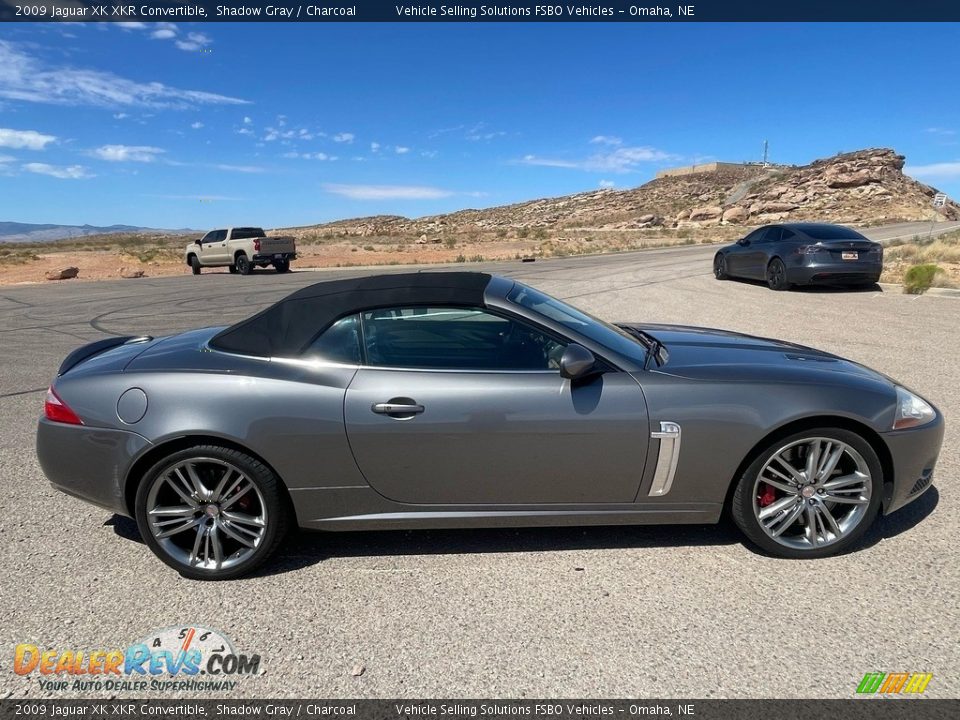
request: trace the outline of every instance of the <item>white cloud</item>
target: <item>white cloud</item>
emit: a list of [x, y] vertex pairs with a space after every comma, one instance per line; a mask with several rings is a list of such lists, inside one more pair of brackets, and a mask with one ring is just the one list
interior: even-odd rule
[[204, 123], [203, 123], [199, 121], [192, 123], [190, 127], [193, 129], [200, 129], [204, 127]]
[[635, 170], [642, 164], [670, 160], [678, 160], [678, 156], [647, 146], [638, 147], [619, 147], [592, 155], [584, 159], [573, 160], [526, 155], [519, 162], [527, 165], [576, 169], [594, 172], [602, 172], [625, 173]]
[[16, 159], [12, 156], [4, 155], [0, 155], [0, 163], [7, 163], [12, 162]]
[[394, 149], [397, 154], [405, 154], [409, 153], [410, 149], [409, 147], [400, 146], [396, 146]]
[[205, 47], [212, 43], [212, 38], [202, 33], [192, 32], [187, 35], [187, 40], [176, 40], [175, 44], [179, 49], [187, 51], [194, 51]]
[[117, 22], [113, 24], [125, 30], [139, 30], [146, 29], [147, 25], [142, 22]]
[[116, 113], [113, 115], [114, 119], [121, 120], [125, 119], [130, 117], [129, 114], [121, 112], [122, 113]]
[[260, 173], [265, 170], [263, 168], [255, 166], [242, 166], [226, 164], [218, 164], [213, 166], [217, 169], [230, 172], [249, 173]]
[[504, 131], [489, 131], [485, 122], [480, 122], [465, 130], [465, 139], [476, 142], [479, 141], [488, 141], [508, 134]]
[[600, 144], [616, 146], [622, 145], [622, 139], [618, 137], [613, 136], [597, 135], [590, 140], [590, 144]]
[[921, 178], [952, 179], [960, 178], [960, 161], [956, 162], [945, 162], [926, 165], [910, 166], [905, 167], [903, 172], [911, 177]]
[[246, 124], [252, 124], [253, 121], [252, 120], [249, 116], [245, 116], [243, 119], [243, 123]]
[[438, 199], [454, 196], [454, 192], [434, 187], [422, 186], [387, 185], [324, 184], [324, 190], [330, 193], [355, 200], [413, 200]]
[[162, 149], [148, 146], [104, 145], [94, 150], [93, 155], [99, 159], [114, 162], [152, 162], [156, 160], [160, 154], [166, 152]]
[[615, 187], [616, 183], [610, 180], [603, 179], [599, 181], [599, 188], [611, 188]]
[[43, 163], [28, 163], [21, 166], [25, 171], [37, 174], [50, 176], [61, 179], [84, 179], [95, 176], [88, 173], [84, 167], [79, 165], [63, 166], [56, 166]]
[[151, 37], [155, 39], [171, 39], [177, 36], [178, 29], [175, 23], [160, 22], [156, 24], [153, 32], [151, 33]]
[[250, 129], [245, 127], [237, 130], [237, 134], [244, 135], [250, 135], [250, 136], [254, 135], [254, 132]]
[[181, 109], [203, 104], [250, 104], [245, 100], [203, 91], [180, 89], [157, 82], [140, 82], [121, 77], [111, 72], [89, 69], [48, 65], [38, 58], [27, 54], [10, 42], [0, 40], [0, 98], [40, 103], [76, 106], [85, 105], [113, 107], [126, 106]]
[[32, 130], [17, 130], [5, 128], [0, 128], [0, 147], [5, 147], [17, 149], [44, 150], [45, 146], [57, 140], [55, 136], [43, 134]]
[[333, 141], [340, 143], [352, 143], [355, 138], [355, 134], [346, 132], [342, 132], [333, 136]]
[[942, 136], [952, 136], [956, 134], [956, 130], [942, 128], [938, 127], [930, 127], [926, 128], [924, 132], [931, 134]]
[[332, 156], [322, 152], [309, 153], [301, 153], [292, 151], [290, 152], [283, 153], [282, 157], [292, 159], [302, 159], [324, 161], [334, 161], [338, 159], [337, 156]]
[[379, 152], [379, 151], [381, 147], [380, 143], [376, 142], [371, 142], [370, 144], [370, 148], [371, 152], [375, 153]]

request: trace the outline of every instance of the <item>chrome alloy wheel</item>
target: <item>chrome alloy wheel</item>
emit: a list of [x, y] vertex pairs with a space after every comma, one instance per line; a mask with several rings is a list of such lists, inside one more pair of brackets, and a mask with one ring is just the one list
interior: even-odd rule
[[241, 563], [257, 550], [265, 535], [268, 519], [265, 500], [256, 484], [234, 465], [222, 460], [210, 458], [192, 458], [178, 462], [157, 475], [148, 493], [146, 507], [149, 529], [160, 547], [173, 559], [184, 566], [205, 570], [227, 569]]
[[753, 511], [763, 531], [777, 543], [794, 549], [811, 550], [836, 543], [855, 529], [865, 517], [871, 498], [873, 483], [869, 466], [861, 454], [848, 444], [832, 438], [812, 437], [792, 442], [776, 451], [763, 466], [754, 483]]

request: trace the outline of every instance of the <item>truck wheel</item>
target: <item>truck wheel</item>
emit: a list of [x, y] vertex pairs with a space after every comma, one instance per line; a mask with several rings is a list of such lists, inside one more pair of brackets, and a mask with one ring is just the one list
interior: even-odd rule
[[290, 268], [290, 264], [289, 260], [285, 259], [276, 260], [272, 263], [277, 273], [284, 273], [288, 272]]
[[192, 274], [197, 275], [201, 275], [201, 265], [199, 260], [196, 255], [191, 255], [190, 262], [192, 270]]
[[248, 257], [243, 252], [237, 255], [235, 262], [235, 266], [240, 275], [249, 275], [251, 272], [253, 267]]

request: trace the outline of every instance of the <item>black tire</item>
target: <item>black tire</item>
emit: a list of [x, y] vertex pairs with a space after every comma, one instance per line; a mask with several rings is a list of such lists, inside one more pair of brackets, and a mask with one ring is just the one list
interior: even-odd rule
[[277, 273], [285, 273], [289, 271], [290, 267], [290, 261], [286, 259], [276, 260], [272, 263]]
[[235, 266], [240, 275], [249, 275], [253, 269], [253, 265], [244, 253], [239, 253], [235, 259]]
[[237, 274], [238, 271], [236, 265], [233, 264], [227, 267], [230, 274]]
[[[261, 462], [240, 451], [215, 445], [202, 445], [176, 452], [157, 463], [148, 470], [138, 488], [135, 500], [135, 515], [141, 535], [148, 546], [161, 560], [185, 577], [200, 580], [227, 580], [246, 575], [258, 567], [274, 553], [289, 532], [292, 513], [286, 493], [276, 475]], [[265, 526], [261, 537], [252, 552], [235, 543], [225, 534], [220, 534], [224, 551], [235, 545], [242, 552], [250, 552], [246, 558], [226, 568], [204, 568], [192, 566], [171, 554], [179, 548], [172, 543], [164, 547], [156, 537], [148, 521], [148, 507], [151, 491], [155, 484], [163, 485], [160, 479], [166, 472], [180, 463], [193, 460], [198, 462], [198, 475], [204, 472], [203, 463], [211, 464], [213, 473], [217, 466], [213, 463], [222, 463], [240, 471], [255, 486], [257, 493], [246, 493], [255, 507], [262, 510]], [[195, 532], [192, 527], [172, 536], [185, 543], [185, 547], [179, 549], [185, 553], [192, 536], [199, 538], [202, 530], [198, 527]], [[224, 518], [210, 519], [202, 509], [195, 512], [207, 527]], [[232, 562], [232, 554], [225, 559]], [[206, 482], [208, 487], [214, 483]], [[220, 533], [226, 532], [218, 527]]]
[[786, 268], [783, 262], [780, 258], [775, 258], [767, 265], [766, 280], [769, 288], [776, 291], [784, 291], [789, 289], [791, 285], [787, 278]]
[[[844, 553], [857, 543], [875, 520], [880, 508], [883, 485], [882, 467], [874, 449], [863, 437], [853, 432], [839, 428], [819, 427], [776, 438], [760, 452], [738, 481], [731, 503], [731, 514], [735, 523], [749, 540], [766, 552], [775, 556], [792, 559], [813, 559]], [[761, 497], [755, 496], [760, 474], [767, 462], [781, 449], [807, 438], [820, 438], [838, 441], [852, 447], [860, 456], [870, 470], [870, 499], [856, 525], [845, 532], [841, 537], [819, 547], [804, 549], [789, 547], [770, 536], [763, 528], [755, 512], [755, 500], [760, 504]], [[789, 505], [782, 513], [789, 513], [791, 509]], [[842, 508], [855, 506], [836, 505]], [[815, 500], [807, 500], [812, 506]], [[800, 504], [804, 502], [802, 492]]]
[[190, 263], [193, 275], [201, 275], [201, 265], [199, 260], [196, 255], [190, 255]]
[[716, 280], [725, 280], [729, 279], [726, 264], [726, 259], [724, 255], [719, 253], [714, 257], [713, 269]]

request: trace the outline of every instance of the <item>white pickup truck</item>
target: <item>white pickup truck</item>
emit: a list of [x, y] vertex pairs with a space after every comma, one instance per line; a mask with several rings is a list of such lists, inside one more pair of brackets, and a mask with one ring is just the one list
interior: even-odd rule
[[296, 246], [294, 237], [267, 237], [261, 227], [233, 227], [209, 231], [201, 238], [187, 245], [185, 253], [186, 264], [191, 267], [194, 275], [200, 275], [202, 267], [228, 267], [230, 272], [248, 275], [256, 267], [266, 267], [272, 264], [278, 273], [284, 273], [289, 271], [291, 261], [296, 259]]

